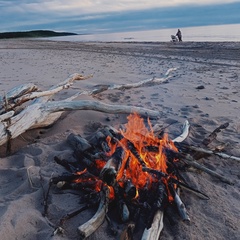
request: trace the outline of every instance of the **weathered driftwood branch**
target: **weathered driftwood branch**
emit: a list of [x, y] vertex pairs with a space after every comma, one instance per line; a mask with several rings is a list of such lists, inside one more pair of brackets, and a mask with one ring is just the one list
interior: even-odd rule
[[31, 92], [39, 90], [38, 89], [38, 88], [35, 84], [29, 83], [27, 84], [23, 84], [19, 86], [13, 88], [9, 91], [8, 91], [4, 97], [5, 98], [9, 100], [14, 99], [15, 99]]
[[64, 89], [68, 88], [76, 81], [89, 79], [93, 75], [85, 76], [76, 73], [71, 75], [67, 79], [55, 86], [46, 91], [38, 91], [38, 90], [37, 86], [28, 84], [22, 85], [13, 89], [7, 93], [6, 97], [9, 104], [9, 106], [7, 106], [7, 109], [13, 109], [17, 106], [18, 106], [27, 101], [38, 98], [46, 96], [50, 97]]
[[[112, 105], [94, 101], [71, 101], [84, 92], [81, 92], [63, 101], [50, 102], [49, 100], [52, 96], [54, 94], [72, 85], [74, 81], [87, 79], [92, 76], [85, 77], [79, 74], [73, 74], [64, 81], [44, 92], [33, 92], [39, 89], [34, 85], [23, 85], [18, 88], [15, 88], [8, 92], [5, 97], [1, 99], [0, 120], [0, 145], [1, 145], [16, 137], [30, 129], [48, 126], [52, 124], [59, 119], [59, 118], [64, 111], [81, 110], [90, 110], [99, 111], [107, 113], [123, 113], [127, 114], [135, 112], [142, 116], [155, 117], [160, 116], [160, 112], [134, 106]], [[24, 108], [21, 112], [17, 114], [13, 111], [9, 113], [4, 112], [14, 108], [22, 104], [22, 103], [32, 99], [36, 99], [32, 104]], [[162, 80], [162, 83], [168, 77], [168, 73]], [[137, 86], [141, 86], [142, 84], [137, 84]], [[135, 88], [135, 85], [130, 86]], [[4, 121], [9, 119], [9, 122]], [[127, 83], [128, 88], [130, 87]]]
[[176, 70], [176, 68], [170, 68], [165, 74], [163, 78], [156, 78], [156, 77], [149, 79], [141, 81], [136, 83], [128, 84], [119, 84], [121, 85], [115, 84], [109, 87], [109, 89], [127, 89], [141, 87], [151, 83], [151, 84], [153, 83], [160, 84], [166, 82], [170, 77], [170, 75], [169, 75], [171, 72]]
[[91, 110], [103, 112], [108, 113], [117, 113], [115, 114], [122, 113], [126, 113], [128, 114], [133, 113], [137, 113], [142, 116], [149, 117], [160, 117], [161, 113], [158, 111], [150, 110], [145, 108], [132, 106], [116, 105], [111, 105], [96, 101], [84, 100], [80, 100], [82, 101], [71, 101], [73, 102], [60, 101], [50, 102], [46, 104], [41, 107], [42, 109], [47, 111], [48, 112], [68, 111], [75, 110]]
[[110, 90], [123, 90], [132, 88], [136, 88], [145, 86], [149, 84], [161, 84], [166, 82], [171, 78], [170, 73], [171, 73], [177, 69], [178, 68], [171, 68], [166, 72], [162, 78], [158, 78], [154, 77], [154, 78], [144, 80], [136, 83], [124, 84], [103, 85], [97, 85], [93, 90], [89, 91], [83, 91], [79, 94], [94, 95], [100, 93], [109, 89]]
[[101, 200], [97, 211], [93, 217], [90, 220], [78, 227], [78, 230], [82, 239], [84, 239], [88, 237], [98, 229], [102, 224], [104, 222], [105, 216], [108, 210], [109, 192], [108, 188], [103, 190], [105, 191], [101, 192]]
[[[10, 125], [7, 127], [3, 122], [2, 124], [4, 127], [5, 131], [0, 132], [0, 145], [4, 144], [8, 139], [10, 133], [11, 138], [15, 138], [26, 131], [37, 127], [41, 127], [49, 125], [53, 123], [53, 120], [49, 121], [49, 116], [53, 117], [52, 113], [58, 112], [74, 110], [91, 110], [104, 112], [109, 113], [127, 113], [127, 114], [135, 112], [139, 114], [144, 116], [148, 116], [157, 117], [160, 113], [156, 111], [150, 110], [144, 108], [127, 106], [117, 105], [111, 105], [98, 102], [94, 101], [83, 100], [81, 101], [76, 101], [68, 102], [64, 101], [48, 102], [44, 104], [35, 103], [35, 104], [29, 106], [17, 115], [12, 117]], [[58, 115], [55, 117], [57, 118], [60, 116]]]

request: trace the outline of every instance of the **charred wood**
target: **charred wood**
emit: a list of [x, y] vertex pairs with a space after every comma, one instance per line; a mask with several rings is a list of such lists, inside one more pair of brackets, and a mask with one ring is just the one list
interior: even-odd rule
[[107, 214], [106, 215], [105, 217], [108, 223], [110, 231], [112, 235], [116, 236], [118, 232], [117, 228], [113, 222], [111, 220]]
[[125, 185], [124, 188], [125, 194], [127, 199], [132, 199], [136, 196], [137, 192], [137, 190], [134, 184], [131, 183], [133, 182], [129, 179], [125, 181]]
[[67, 214], [60, 219], [60, 221], [59, 226], [63, 226], [64, 223], [68, 220], [76, 216], [82, 212], [88, 209], [93, 206], [95, 205], [93, 204], [86, 204], [86, 205], [82, 207], [79, 209]]
[[110, 186], [112, 186], [115, 184], [116, 180], [116, 176], [118, 171], [121, 166], [122, 160], [124, 157], [125, 152], [124, 151], [121, 147], [118, 147], [114, 153], [102, 169], [100, 175], [101, 179]]
[[168, 179], [169, 184], [177, 184], [177, 185], [182, 187], [189, 191], [193, 192], [194, 193], [198, 196], [203, 199], [208, 200], [209, 198], [206, 194], [202, 193], [202, 192], [195, 189], [182, 182], [181, 181], [174, 178], [169, 175], [158, 170], [152, 169], [145, 167], [142, 170], [150, 173], [154, 175], [155, 175], [156, 178], [164, 178]]
[[76, 162], [71, 162], [65, 159], [62, 159], [56, 156], [54, 157], [54, 161], [58, 164], [62, 166], [67, 170], [72, 173], [76, 172], [78, 170], [79, 164]]
[[119, 210], [121, 222], [125, 223], [126, 222], [128, 221], [130, 217], [130, 213], [127, 205], [124, 201], [122, 201], [117, 205], [119, 206]]
[[167, 195], [165, 185], [161, 182], [159, 182], [157, 194], [157, 197], [154, 202], [154, 205], [151, 211], [150, 210], [150, 215], [148, 221], [147, 226], [142, 236], [142, 240], [146, 240], [159, 239], [160, 234], [163, 228], [163, 222], [164, 208], [166, 203]]
[[84, 137], [83, 139], [80, 135], [76, 135], [72, 133], [67, 137], [67, 142], [72, 146], [75, 151], [80, 152], [84, 152], [91, 149], [92, 147]]

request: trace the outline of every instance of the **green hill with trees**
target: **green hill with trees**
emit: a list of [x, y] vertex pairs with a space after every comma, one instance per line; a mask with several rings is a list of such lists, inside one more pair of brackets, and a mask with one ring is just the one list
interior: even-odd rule
[[10, 32], [4, 32], [0, 33], [0, 39], [17, 38], [34, 38], [47, 37], [51, 37], [64, 36], [79, 35], [75, 33], [62, 32], [58, 32], [47, 30], [34, 30], [32, 31], [28, 31]]

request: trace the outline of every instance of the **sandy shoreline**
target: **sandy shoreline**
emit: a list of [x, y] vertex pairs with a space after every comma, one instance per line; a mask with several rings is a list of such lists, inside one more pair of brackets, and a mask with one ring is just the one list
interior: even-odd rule
[[[186, 141], [191, 144], [200, 144], [206, 135], [225, 122], [229, 122], [229, 127], [217, 136], [218, 142], [228, 142], [229, 146], [225, 149], [228, 154], [240, 157], [240, 42], [201, 43], [193, 42], [184, 42], [180, 44], [166, 43], [93, 43], [64, 42], [28, 40], [0, 40], [0, 84], [1, 96], [13, 87], [23, 83], [34, 83], [42, 89], [46, 90], [76, 72], [86, 75], [93, 74], [91, 79], [74, 84], [71, 89], [65, 90], [56, 95], [54, 99], [65, 99], [80, 90], [90, 89], [99, 84], [121, 84], [132, 83], [155, 77], [162, 77], [169, 68], [176, 68], [168, 82], [161, 85], [122, 90], [109, 90], [94, 97], [81, 95], [79, 99], [99, 100], [105, 103], [131, 105], [162, 111], [161, 119], [156, 120], [165, 126], [174, 121], [178, 121], [169, 130], [170, 137], [176, 137], [181, 131], [181, 126], [187, 118], [191, 125], [190, 134]], [[92, 126], [96, 123], [108, 124], [117, 127], [121, 124], [126, 122], [126, 115], [108, 114], [91, 111], [77, 111], [66, 114], [55, 124], [51, 128], [34, 130], [26, 133], [13, 141], [13, 155], [4, 157], [6, 146], [1, 146], [0, 176], [1, 188], [0, 232], [4, 239], [77, 239], [76, 227], [87, 219], [84, 214], [69, 221], [66, 225], [66, 232], [61, 236], [50, 237], [53, 230], [42, 216], [42, 203], [41, 174], [45, 188], [52, 174], [57, 174], [65, 171], [53, 161], [53, 156], [63, 154], [68, 155], [72, 152], [64, 139], [72, 132], [80, 134], [84, 136], [93, 130]], [[200, 173], [195, 171], [186, 173], [187, 177], [193, 186], [205, 192], [210, 197], [210, 201], [203, 201], [190, 193], [183, 191], [182, 199], [185, 203], [191, 219], [191, 225], [185, 225], [180, 219], [177, 225], [171, 227], [166, 219], [160, 239], [239, 239], [240, 235], [240, 169], [239, 162], [214, 157], [199, 160], [201, 163], [236, 182], [234, 186], [226, 184], [204, 173]], [[78, 205], [78, 198], [69, 194], [52, 195], [51, 214], [50, 218], [54, 223], [61, 217], [62, 213], [67, 213]], [[105, 234], [107, 223], [89, 239], [117, 239]], [[28, 175], [30, 174], [34, 186], [30, 186]]]

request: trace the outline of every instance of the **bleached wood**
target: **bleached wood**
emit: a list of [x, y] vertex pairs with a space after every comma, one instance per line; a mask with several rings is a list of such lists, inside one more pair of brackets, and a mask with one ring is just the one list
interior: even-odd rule
[[[3, 112], [6, 109], [12, 109], [26, 101], [35, 99], [31, 104], [25, 107], [22, 111], [15, 115], [11, 115], [15, 112], [8, 113], [5, 115], [0, 115], [2, 119], [6, 119], [10, 116], [8, 124], [2, 123], [0, 126], [0, 145], [4, 144], [10, 139], [15, 138], [29, 129], [43, 127], [53, 124], [61, 115], [64, 111], [83, 110], [90, 110], [108, 113], [126, 113], [124, 114], [136, 113], [142, 116], [151, 117], [160, 117], [160, 112], [151, 110], [144, 108], [132, 106], [116, 105], [112, 105], [94, 101], [89, 101], [85, 100], [79, 101], [71, 101], [81, 94], [93, 95], [98, 91], [104, 91], [108, 89], [124, 89], [144, 86], [149, 83], [161, 83], [165, 82], [170, 78], [169, 74], [176, 69], [169, 69], [163, 78], [157, 78], [149, 79], [132, 84], [110, 85], [103, 88], [95, 89], [92, 91], [83, 91], [63, 101], [59, 101], [51, 102], [50, 99], [56, 93], [71, 86], [74, 81], [89, 79], [93, 75], [85, 76], [77, 73], [70, 75], [67, 79], [46, 91], [40, 92], [33, 92], [38, 89], [35, 85], [31, 84], [22, 85], [9, 91], [5, 98], [1, 98], [1, 108]], [[10, 104], [6, 108], [6, 104]], [[11, 100], [11, 103], [7, 102]]]
[[10, 118], [14, 115], [15, 112], [14, 111], [10, 111], [1, 115], [0, 116], [0, 122], [4, 121]]
[[110, 191], [106, 190], [102, 192], [101, 193], [101, 200], [97, 211], [93, 217], [90, 220], [78, 227], [78, 230], [82, 239], [84, 239], [88, 237], [98, 229], [102, 224], [104, 222], [105, 216], [108, 210], [108, 200], [109, 192]]
[[29, 83], [27, 84], [23, 84], [13, 88], [7, 92], [5, 97], [9, 100], [12, 99], [14, 99], [29, 93], [35, 91], [39, 90], [38, 89], [38, 88], [35, 84]]
[[176, 69], [177, 68], [172, 68], [168, 70], [165, 74], [163, 78], [156, 78], [156, 77], [149, 79], [144, 80], [136, 83], [126, 84], [121, 84], [119, 85], [115, 84], [108, 88], [111, 89], [124, 89], [135, 88], [139, 87], [144, 86], [151, 83], [156, 83], [158, 84], [166, 82], [171, 76], [169, 76], [171, 72], [175, 71]]
[[99, 93], [100, 93], [109, 89], [110, 90], [123, 90], [128, 89], [141, 87], [145, 86], [149, 84], [161, 84], [166, 82], [171, 78], [170, 73], [171, 73], [177, 69], [178, 68], [171, 68], [166, 72], [162, 78], [158, 78], [154, 77], [150, 79], [146, 79], [135, 83], [125, 84], [118, 84], [106, 85], [102, 85], [94, 86], [96, 87], [92, 90], [88, 91], [83, 91], [79, 94], [84, 95], [93, 95]]
[[159, 210], [157, 210], [155, 214], [151, 228], [147, 229], [145, 229], [143, 234], [141, 240], [158, 240], [161, 232], [163, 228], [163, 218], [164, 214], [163, 211]]
[[[11, 138], [15, 138], [29, 129], [46, 126], [51, 124], [61, 116], [57, 113], [54, 117], [54, 113], [59, 112], [65, 111], [80, 110], [90, 110], [99, 111], [107, 113], [127, 113], [127, 114], [136, 112], [140, 115], [154, 117], [160, 116], [160, 112], [149, 110], [144, 108], [127, 106], [119, 105], [113, 105], [105, 104], [100, 102], [84, 100], [82, 101], [61, 101], [41, 103], [35, 103], [26, 107], [25, 109], [15, 116], [12, 117], [10, 124], [8, 127], [8, 132], [11, 136]], [[8, 138], [7, 132], [3, 130], [2, 134], [0, 134], [0, 145], [1, 145], [7, 142]]]
[[65, 101], [60, 101], [50, 102], [42, 106], [43, 109], [49, 112], [65, 111], [78, 110], [91, 110], [103, 112], [108, 113], [128, 113], [126, 114], [133, 113], [137, 113], [142, 116], [157, 117], [161, 116], [159, 111], [150, 110], [145, 108], [132, 106], [118, 105], [112, 105], [96, 101], [84, 100], [80, 100], [82, 101], [73, 101], [69, 102]]
[[18, 87], [16, 87], [9, 92], [8, 92], [6, 96], [8, 101], [11, 99], [13, 99], [11, 100], [9, 108], [13, 109], [15, 107], [20, 105], [25, 102], [33, 99], [40, 98], [48, 96], [45, 101], [47, 101], [50, 97], [64, 89], [67, 89], [76, 81], [89, 79], [93, 75], [85, 76], [81, 75], [81, 74], [76, 73], [71, 75], [67, 79], [46, 91], [35, 91], [38, 90], [37, 86], [28, 84], [22, 85]]
[[175, 142], [180, 142], [184, 141], [187, 137], [189, 133], [190, 124], [189, 124], [188, 120], [186, 120], [183, 126], [183, 130], [182, 134], [177, 137], [171, 141]]

